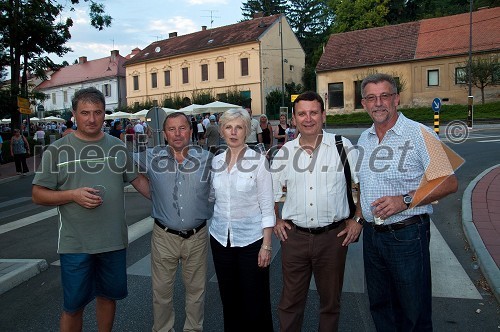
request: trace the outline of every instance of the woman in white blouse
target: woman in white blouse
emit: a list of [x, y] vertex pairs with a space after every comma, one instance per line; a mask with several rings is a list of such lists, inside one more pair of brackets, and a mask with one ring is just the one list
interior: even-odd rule
[[225, 152], [214, 157], [212, 164], [213, 194], [215, 198], [214, 215], [209, 229], [212, 252], [223, 308], [225, 331], [273, 331], [269, 285], [269, 267], [271, 259], [271, 241], [272, 231], [275, 221], [271, 174], [267, 167], [268, 163], [265, 156], [257, 153], [245, 144], [246, 137], [250, 132], [251, 121], [247, 111], [243, 109], [232, 109], [225, 112], [219, 121], [221, 135], [226, 141], [228, 148]]

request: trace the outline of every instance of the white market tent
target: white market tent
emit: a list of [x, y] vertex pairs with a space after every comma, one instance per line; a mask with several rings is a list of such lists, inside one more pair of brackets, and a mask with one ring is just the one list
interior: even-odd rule
[[202, 106], [204, 110], [203, 112], [206, 113], [221, 113], [234, 108], [242, 108], [242, 106], [237, 105], [223, 102], [219, 101], [215, 101], [208, 104]]
[[65, 119], [56, 117], [54, 116], [50, 116], [39, 120], [41, 122], [56, 122], [65, 123], [66, 121]]
[[120, 111], [110, 114], [106, 114], [105, 116], [105, 120], [121, 119], [122, 118], [132, 119], [134, 114]]
[[192, 115], [201, 114], [205, 112], [202, 110], [204, 106], [202, 105], [194, 104], [190, 104], [192, 105], [187, 106], [178, 110], [181, 112], [182, 112], [187, 115]]
[[[134, 116], [130, 118], [132, 119], [145, 119], [147, 115], [150, 110], [148, 109], [144, 109], [132, 115]], [[167, 108], [159, 108], [162, 109], [165, 113], [167, 115], [171, 113], [179, 111], [178, 110]]]
[[11, 123], [11, 119], [9, 118], [4, 118], [6, 119], [2, 119], [1, 122], [3, 124], [9, 124]]

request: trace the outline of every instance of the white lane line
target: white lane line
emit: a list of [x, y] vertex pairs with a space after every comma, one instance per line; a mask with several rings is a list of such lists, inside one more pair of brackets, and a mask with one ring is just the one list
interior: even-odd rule
[[21, 203], [28, 201], [32, 202], [32, 198], [30, 197], [19, 197], [21, 198], [17, 198], [4, 202], [0, 203], [0, 208], [5, 208], [5, 207]]
[[55, 208], [30, 216], [0, 226], [0, 234], [1, 234], [32, 224], [43, 220], [57, 215], [58, 213], [56, 208]]
[[[146, 234], [152, 231], [153, 227], [153, 220], [151, 217], [147, 217], [129, 226], [128, 227], [128, 236], [129, 244], [133, 242], [141, 237]], [[51, 265], [56, 266], [60, 266], [60, 260], [51, 263]]]
[[481, 143], [490, 142], [500, 142], [500, 139], [496, 139], [492, 140], [486, 140], [476, 141]]
[[431, 222], [431, 233], [430, 250], [431, 260], [432, 282], [432, 293], [433, 297], [453, 298], [482, 299], [482, 297], [461, 265], [432, 221]]

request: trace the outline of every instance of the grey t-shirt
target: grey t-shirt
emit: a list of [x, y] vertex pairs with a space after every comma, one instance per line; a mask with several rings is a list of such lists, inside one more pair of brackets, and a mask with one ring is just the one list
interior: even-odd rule
[[74, 202], [58, 206], [60, 215], [58, 228], [59, 232], [58, 253], [87, 253], [91, 254], [122, 249], [128, 246], [128, 239], [127, 226], [125, 220], [124, 197], [123, 184], [134, 180], [138, 175], [132, 159], [128, 154], [123, 142], [109, 134], [97, 141], [84, 141], [78, 138], [74, 134], [70, 134], [51, 144], [43, 154], [42, 161], [33, 181], [33, 185], [38, 185], [53, 190], [67, 190], [98, 185], [105, 186], [105, 194], [103, 204], [93, 209], [87, 209]]
[[206, 130], [205, 136], [207, 140], [207, 143], [206, 141], [208, 147], [214, 146], [218, 146], [220, 143], [220, 139], [219, 126], [216, 124], [211, 122], [207, 127]]

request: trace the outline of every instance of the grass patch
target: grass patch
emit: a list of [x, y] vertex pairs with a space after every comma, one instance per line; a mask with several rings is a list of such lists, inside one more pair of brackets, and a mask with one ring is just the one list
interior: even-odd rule
[[[328, 115], [327, 118], [327, 125], [343, 126], [348, 125], [371, 125], [372, 121], [368, 114], [364, 111], [350, 114]], [[500, 120], [500, 102], [493, 102], [491, 103], [474, 105], [474, 120]], [[449, 122], [455, 120], [467, 121], [467, 105], [443, 105], [440, 112], [440, 122]], [[432, 123], [434, 120], [434, 111], [429, 107], [419, 107], [415, 108], [400, 108], [399, 110], [407, 117], [413, 120], [423, 123]]]

